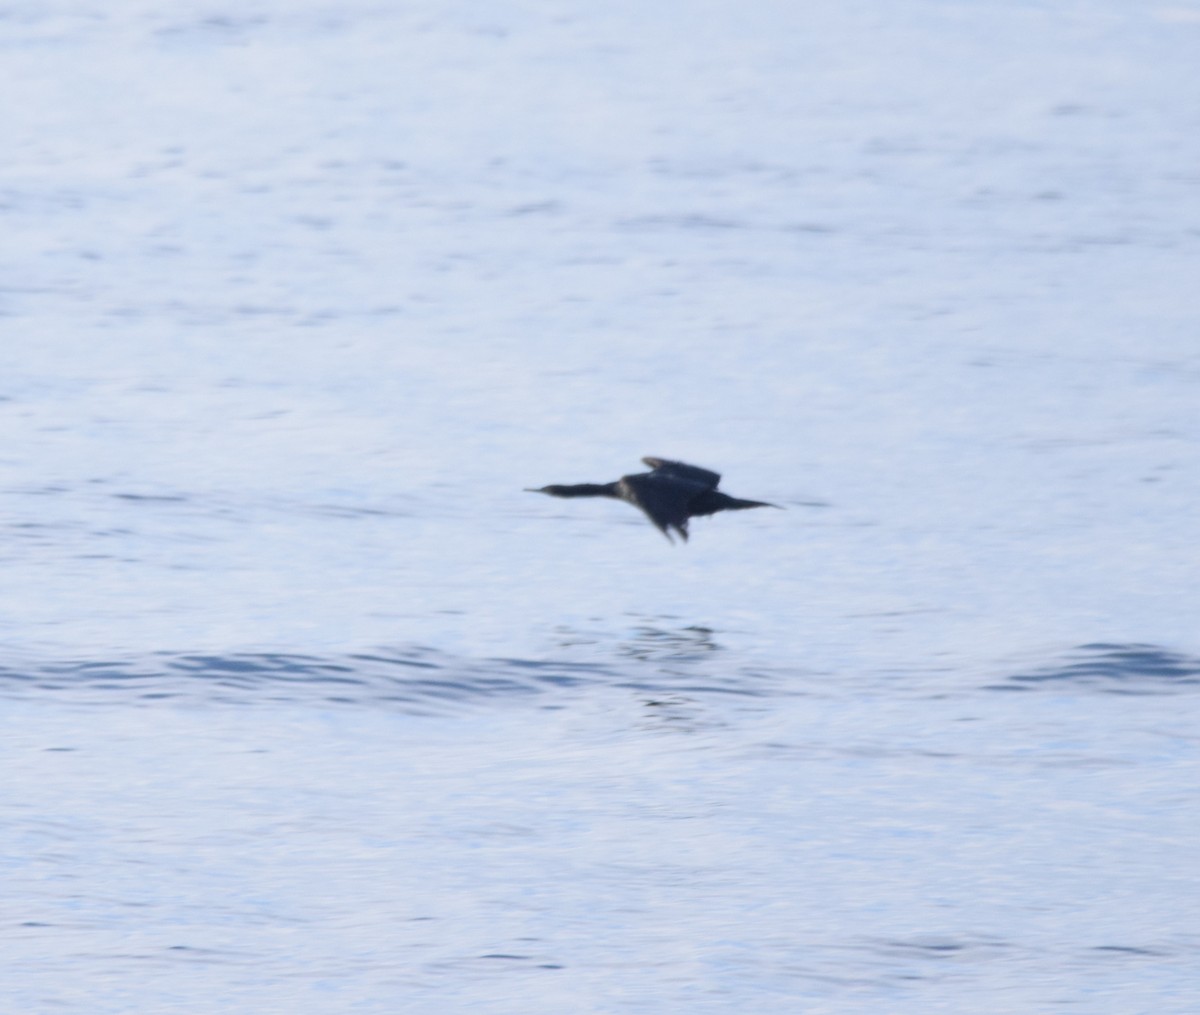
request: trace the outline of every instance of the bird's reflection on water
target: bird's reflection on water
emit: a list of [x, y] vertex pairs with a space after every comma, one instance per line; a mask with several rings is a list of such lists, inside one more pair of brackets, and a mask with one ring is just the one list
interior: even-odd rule
[[715, 631], [709, 627], [698, 625], [688, 625], [677, 628], [663, 627], [648, 622], [634, 629], [629, 637], [621, 642], [616, 651], [622, 657], [666, 663], [687, 663], [706, 659], [714, 653], [722, 651], [722, 647], [715, 639]]
[[634, 624], [628, 632], [621, 634], [608, 630], [583, 630], [574, 626], [559, 625], [554, 632], [556, 645], [564, 649], [572, 649], [580, 646], [603, 644], [611, 647], [612, 654], [618, 657], [654, 662], [696, 662], [725, 649], [716, 639], [718, 633], [714, 628], [698, 622], [689, 623], [678, 617], [670, 615], [646, 616], [631, 614]]
[[571, 655], [587, 646], [604, 645], [612, 676], [608, 686], [632, 692], [641, 704], [642, 720], [635, 725], [647, 730], [691, 733], [726, 725], [730, 698], [748, 700], [780, 693], [781, 676], [753, 670], [730, 663], [716, 628], [669, 615], [651, 616], [632, 615], [632, 627], [624, 633], [582, 631], [562, 626], [555, 631], [559, 646]]

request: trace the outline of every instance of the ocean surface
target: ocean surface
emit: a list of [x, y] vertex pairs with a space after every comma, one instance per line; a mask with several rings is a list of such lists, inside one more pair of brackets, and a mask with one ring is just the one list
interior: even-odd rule
[[[1194, 1015], [1200, 1008], [1200, 60], [1200, 2], [910, 0], [709, 2], [186, 0], [42, 0], [0, 8], [0, 773], [0, 1010], [41, 1015], [748, 1013], [771, 1015]], [[617, 479], [649, 454], [719, 470], [723, 490], [785, 507], [696, 519], [688, 545], [671, 545], [628, 504], [537, 497], [525, 487]]]

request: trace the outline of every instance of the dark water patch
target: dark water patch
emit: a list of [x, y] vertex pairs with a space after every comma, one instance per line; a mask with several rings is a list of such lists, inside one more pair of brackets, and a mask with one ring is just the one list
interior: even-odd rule
[[349, 519], [374, 518], [395, 518], [412, 517], [412, 512], [362, 506], [331, 504], [313, 504], [310, 509], [312, 514], [325, 517]]
[[1100, 945], [1090, 949], [1093, 954], [1098, 953], [1102, 956], [1106, 955], [1116, 957], [1149, 957], [1156, 958], [1170, 956], [1168, 952], [1154, 948], [1117, 945]]
[[564, 206], [562, 202], [555, 200], [544, 200], [515, 205], [508, 209], [507, 214], [514, 217], [519, 217], [535, 215], [556, 215], [564, 212]]
[[617, 224], [619, 228], [638, 231], [677, 230], [723, 231], [744, 228], [745, 223], [732, 219], [700, 213], [684, 213], [678, 214], [643, 215], [620, 220]]
[[1104, 693], [1131, 695], [1160, 695], [1182, 693], [1200, 686], [1200, 658], [1149, 644], [1090, 643], [1078, 647], [1061, 661], [1010, 676], [1000, 683], [988, 685], [986, 689], [1002, 691], [1027, 691], [1051, 688], [1059, 690], [1070, 687], [1097, 690]]
[[826, 223], [814, 222], [797, 222], [785, 224], [781, 227], [784, 232], [790, 233], [813, 234], [829, 234], [837, 231], [835, 227]]
[[967, 946], [961, 942], [943, 941], [889, 941], [883, 943], [886, 950], [903, 953], [915, 953], [935, 958], [947, 957], [963, 951]]
[[918, 936], [908, 939], [879, 939], [871, 941], [866, 945], [866, 951], [876, 958], [889, 962], [925, 961], [938, 963], [953, 962], [973, 962], [992, 958], [1011, 949], [1012, 945], [1000, 939], [988, 937], [964, 939], [936, 936]]
[[130, 502], [151, 503], [185, 503], [190, 499], [184, 495], [162, 494], [144, 494], [124, 492], [110, 494], [112, 498]]
[[6, 491], [30, 496], [55, 496], [72, 492], [72, 488], [59, 484], [47, 484], [47, 485], [24, 489], [17, 489]]
[[[672, 685], [671, 690], [681, 694], [702, 695], [725, 695], [747, 697], [760, 697], [762, 692], [755, 687], [725, 686], [714, 683], [705, 683]], [[625, 681], [617, 683], [616, 686], [653, 694], [664, 692], [663, 681]]]

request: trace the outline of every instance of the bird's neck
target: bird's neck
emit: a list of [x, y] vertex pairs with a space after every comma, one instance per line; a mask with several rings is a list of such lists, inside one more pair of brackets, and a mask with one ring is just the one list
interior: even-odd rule
[[616, 482], [604, 484], [593, 484], [589, 483], [570, 485], [562, 485], [546, 488], [546, 490], [555, 496], [571, 498], [576, 497], [619, 497]]

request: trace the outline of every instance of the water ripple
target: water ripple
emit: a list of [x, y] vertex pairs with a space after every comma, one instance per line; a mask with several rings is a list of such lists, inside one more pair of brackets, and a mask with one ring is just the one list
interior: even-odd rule
[[442, 712], [487, 701], [520, 699], [592, 685], [665, 695], [707, 696], [733, 693], [752, 697], [770, 693], [773, 682], [756, 673], [707, 675], [692, 668], [664, 668], [625, 658], [611, 666], [605, 663], [523, 658], [468, 659], [455, 657], [426, 646], [402, 646], [331, 655], [272, 652], [199, 653], [162, 651], [116, 659], [38, 661], [0, 665], [0, 696], [59, 694], [91, 703], [142, 704], [166, 700], [242, 705], [290, 703], [383, 706], [416, 713]]
[[1071, 686], [1094, 689], [1105, 693], [1135, 695], [1158, 695], [1179, 693], [1200, 685], [1200, 659], [1151, 644], [1133, 643], [1127, 644], [1091, 643], [1080, 646], [1061, 662], [1012, 675], [1002, 683], [989, 685], [988, 690], [1026, 691], [1049, 687], [1061, 688]]

